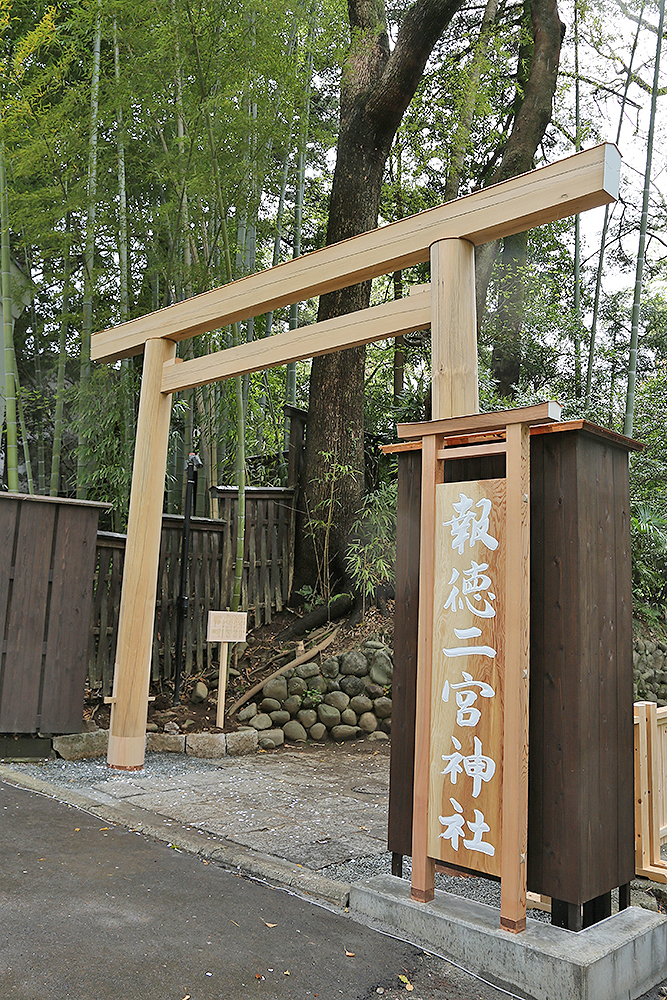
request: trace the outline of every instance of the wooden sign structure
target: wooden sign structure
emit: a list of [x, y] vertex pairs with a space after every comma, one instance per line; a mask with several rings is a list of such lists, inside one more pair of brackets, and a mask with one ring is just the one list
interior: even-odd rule
[[428, 855], [438, 860], [501, 877], [499, 835], [502, 828], [503, 728], [506, 596], [505, 565], [505, 479], [460, 483], [441, 483], [435, 486], [435, 538], [434, 542], [432, 668], [427, 839]]
[[[136, 770], [143, 766], [163, 497], [172, 392], [222, 379], [432, 327], [433, 415], [438, 418], [478, 412], [478, 389], [474, 289], [474, 246], [615, 201], [618, 195], [620, 155], [615, 145], [604, 144], [564, 160], [269, 269], [93, 335], [90, 355], [94, 361], [112, 361], [144, 352], [118, 636], [108, 754], [109, 766]], [[431, 284], [404, 299], [184, 362], [176, 358], [176, 342], [309, 298], [431, 259]]]
[[219, 643], [219, 666], [218, 695], [216, 719], [216, 726], [220, 729], [224, 728], [228, 649], [229, 644], [245, 640], [247, 631], [247, 612], [209, 611], [208, 619], [207, 642]]
[[[439, 861], [501, 878], [501, 926], [514, 933], [525, 929], [528, 783], [528, 711], [530, 588], [530, 513], [529, 426], [560, 420], [561, 406], [552, 402], [521, 409], [398, 426], [399, 437], [422, 441], [422, 472], [420, 585], [418, 649], [414, 801], [412, 848], [412, 898], [425, 903], [434, 897], [435, 863]], [[445, 459], [505, 453], [506, 479], [444, 484], [443, 469]], [[448, 441], [470, 434], [496, 438], [447, 448]]]

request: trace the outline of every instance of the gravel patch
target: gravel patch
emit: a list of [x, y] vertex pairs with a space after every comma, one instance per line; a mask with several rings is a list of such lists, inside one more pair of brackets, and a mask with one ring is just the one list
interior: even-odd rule
[[220, 764], [216, 761], [208, 762], [204, 759], [173, 753], [146, 754], [144, 767], [140, 770], [128, 772], [109, 767], [104, 759], [95, 759], [79, 761], [50, 760], [42, 762], [14, 763], [5, 762], [4, 766], [11, 770], [34, 777], [61, 787], [84, 789], [111, 780], [116, 784], [124, 779], [130, 786], [136, 778], [158, 778], [179, 777], [186, 774], [203, 773], [217, 769]]
[[[495, 907], [500, 909], [501, 897], [500, 883], [486, 878], [451, 876], [435, 872], [435, 888], [442, 890]], [[361, 857], [342, 863], [331, 865], [319, 870], [320, 875], [350, 883], [363, 881], [379, 874], [391, 874], [392, 853], [385, 853], [380, 855]], [[531, 918], [550, 924], [550, 915], [543, 910], [529, 909], [528, 913]], [[403, 878], [409, 880], [411, 876], [411, 858], [403, 857]]]

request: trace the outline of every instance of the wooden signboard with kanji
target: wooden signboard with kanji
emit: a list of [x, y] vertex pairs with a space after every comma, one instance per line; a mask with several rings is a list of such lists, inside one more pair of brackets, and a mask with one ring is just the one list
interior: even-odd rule
[[505, 586], [505, 479], [472, 482], [439, 484], [436, 489], [433, 649], [433, 702], [431, 714], [428, 837], [428, 855], [444, 862], [500, 877], [501, 868], [503, 743]]

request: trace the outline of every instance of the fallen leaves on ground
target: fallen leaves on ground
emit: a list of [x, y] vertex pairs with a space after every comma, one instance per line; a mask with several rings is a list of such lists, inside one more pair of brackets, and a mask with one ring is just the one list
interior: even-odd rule
[[412, 985], [407, 977], [403, 975], [399, 975], [398, 978], [405, 986], [406, 991], [414, 991], [414, 986]]
[[351, 952], [346, 949], [345, 951], [345, 955], [348, 957], [354, 957], [356, 953], [352, 952]]
[[270, 928], [276, 927], [278, 925], [275, 923], [270, 923], [266, 921], [262, 918], [260, 918], [265, 925]]

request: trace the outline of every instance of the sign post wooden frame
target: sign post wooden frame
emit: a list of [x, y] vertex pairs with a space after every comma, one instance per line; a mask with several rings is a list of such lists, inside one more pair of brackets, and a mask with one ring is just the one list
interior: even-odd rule
[[[434, 417], [474, 412], [478, 410], [473, 247], [617, 200], [621, 157], [615, 145], [605, 144], [413, 216], [274, 267], [93, 335], [90, 355], [94, 361], [113, 361], [146, 351], [134, 464], [111, 715], [108, 763], [114, 768], [139, 769], [143, 766], [161, 514], [172, 392], [431, 327], [434, 380]], [[312, 297], [432, 259], [432, 282], [404, 299], [184, 362], [175, 357], [175, 342]]]
[[[516, 933], [526, 928], [526, 871], [528, 784], [528, 707], [530, 591], [530, 527], [529, 426], [560, 420], [561, 407], [552, 402], [516, 410], [398, 426], [399, 437], [422, 441], [422, 461], [420, 592], [427, 599], [420, 600], [419, 611], [414, 797], [412, 851], [412, 898], [423, 903], [434, 898], [435, 858], [428, 853], [429, 786], [432, 775], [431, 714], [435, 699], [433, 655], [436, 506], [436, 486], [444, 481], [444, 460], [502, 453], [506, 456], [506, 499], [504, 617], [504, 676], [501, 853], [501, 927]], [[460, 445], [462, 435], [502, 435], [502, 439]], [[458, 439], [454, 447], [446, 446], [451, 438]]]

